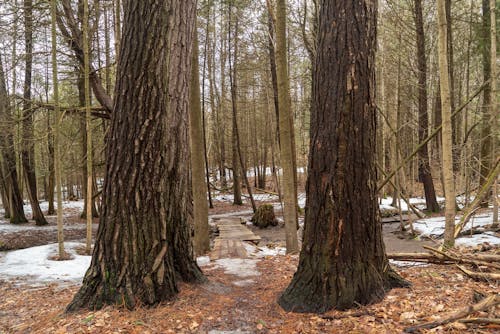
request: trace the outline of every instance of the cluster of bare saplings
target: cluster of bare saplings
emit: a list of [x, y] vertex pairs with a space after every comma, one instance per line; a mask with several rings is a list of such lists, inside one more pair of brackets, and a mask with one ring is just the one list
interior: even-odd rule
[[[297, 272], [277, 302], [285, 309], [297, 312], [323, 312], [334, 308], [343, 309], [380, 300], [390, 288], [410, 285], [390, 267], [382, 238], [378, 199], [390, 195], [397, 205], [416, 196], [425, 196], [427, 212], [444, 212], [447, 221], [442, 248], [418, 255], [422, 261], [449, 263], [491, 262], [498, 271], [498, 258], [491, 260], [453, 254], [454, 239], [479, 207], [493, 203], [494, 221], [498, 222], [497, 180], [500, 169], [498, 150], [497, 58], [495, 0], [468, 0], [459, 5], [446, 0], [430, 3], [419, 0], [406, 1], [268, 0], [167, 0], [163, 1], [77, 0], [46, 1], [10, 0], [0, 4], [0, 121], [1, 171], [0, 193], [6, 216], [15, 224], [27, 222], [22, 200], [28, 198], [36, 225], [47, 224], [38, 199], [49, 201], [48, 215], [57, 212], [59, 258], [65, 259], [62, 200], [84, 197], [87, 223], [87, 252], [92, 252], [92, 262], [81, 287], [66, 310], [96, 309], [108, 304], [155, 305], [178, 294], [178, 282], [202, 283], [207, 281], [194, 256], [210, 252], [208, 214], [215, 193], [231, 192], [233, 205], [242, 205], [246, 198], [256, 212], [255, 192], [276, 193], [282, 201], [287, 253], [301, 253]], [[305, 191], [307, 201], [302, 249], [297, 239], [298, 191]], [[484, 310], [500, 303], [499, 295], [486, 297], [471, 309]], [[454, 225], [458, 200], [465, 207], [460, 224]], [[100, 217], [97, 235], [92, 246], [92, 221]], [[437, 194], [445, 196], [444, 210], [438, 203]], [[392, 257], [409, 260], [410, 255], [399, 254]]]

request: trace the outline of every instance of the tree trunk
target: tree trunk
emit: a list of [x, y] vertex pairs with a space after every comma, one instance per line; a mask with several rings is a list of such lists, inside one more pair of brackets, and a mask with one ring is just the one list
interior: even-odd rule
[[[492, 112], [490, 111], [492, 98], [491, 95], [492, 88], [491, 83], [483, 90], [482, 123], [481, 133], [480, 176], [479, 182], [480, 188], [484, 185], [491, 170], [492, 152], [492, 121], [491, 116]], [[489, 0], [482, 0], [482, 17], [481, 37], [482, 35], [481, 43], [482, 47], [481, 50], [483, 61], [483, 71], [484, 81], [491, 80], [491, 43], [489, 31], [490, 31], [490, 7]], [[487, 207], [490, 196], [487, 196], [482, 206]]]
[[25, 75], [23, 93], [23, 132], [21, 158], [26, 184], [27, 191], [32, 209], [32, 218], [36, 224], [40, 226], [48, 224], [40, 208], [37, 193], [37, 186], [35, 170], [35, 141], [33, 133], [33, 115], [31, 103], [32, 70], [33, 58], [33, 4], [32, 0], [24, 0], [23, 8], [24, 12], [25, 40]]
[[14, 148], [14, 141], [12, 132], [13, 126], [12, 112], [8, 97], [8, 93], [6, 87], [6, 81], [4, 73], [3, 64], [0, 57], [0, 118], [3, 122], [0, 122], [1, 127], [0, 132], [0, 144], [2, 156], [2, 163], [3, 173], [6, 177], [7, 193], [8, 193], [10, 212], [10, 222], [14, 224], [25, 223], [27, 222], [24, 212], [22, 194], [19, 187], [18, 175], [16, 169], [16, 158]]
[[287, 253], [294, 253], [299, 251], [297, 235], [297, 207], [296, 184], [296, 170], [294, 160], [294, 145], [295, 147], [293, 132], [294, 131], [291, 107], [290, 86], [288, 74], [286, 39], [286, 0], [278, 0], [276, 14], [276, 61], [278, 89], [279, 111], [279, 118], [280, 130], [279, 134], [280, 140], [281, 164], [283, 168], [284, 215]]
[[89, 34], [89, 26], [88, 28], [89, 15], [88, 0], [83, 0], [83, 11], [82, 26], [84, 61], [83, 75], [84, 83], [84, 96], [85, 120], [86, 146], [86, 183], [86, 191], [85, 202], [87, 203], [86, 210], [86, 253], [90, 255], [92, 246], [92, 223], [94, 203], [93, 198], [93, 175], [92, 134], [91, 114], [90, 105], [90, 84], [89, 79], [90, 75]]
[[446, 220], [445, 224], [444, 247], [447, 248], [453, 247], [454, 243], [455, 211], [455, 196], [453, 167], [452, 144], [451, 96], [448, 69], [447, 48], [447, 25], [445, 0], [438, 0], [437, 4], [438, 16], [438, 29], [439, 33], [438, 48], [438, 52], [441, 102], [442, 124], [442, 165], [445, 196], [445, 214]]
[[[233, 170], [238, 163], [241, 171], [241, 176], [244, 180], [251, 203], [253, 211], [256, 212], [256, 206], [248, 179], [247, 174], [247, 170], [243, 155], [242, 155], [239, 135], [237, 107], [237, 76], [236, 65], [238, 54], [238, 18], [236, 18], [234, 30], [234, 53], [233, 62], [229, 57], [229, 73], [231, 92], [233, 128], [232, 127], [233, 145]], [[235, 184], [234, 199], [234, 204], [241, 204], [241, 187], [238, 179], [238, 184], [239, 194], [235, 193], [237, 189], [236, 184], [236, 170], [234, 180]], [[230, 28], [228, 37], [229, 49], [229, 54], [231, 54], [231, 30]], [[231, 5], [229, 8], [229, 22], [231, 26], [232, 10]], [[239, 203], [237, 203], [237, 195], [239, 195]], [[239, 159], [236, 162], [235, 159]]]
[[147, 0], [138, 2], [126, 1], [124, 9], [124, 21], [117, 75], [115, 110], [112, 114], [110, 133], [107, 145], [107, 159], [101, 220], [93, 253], [92, 263], [84, 278], [83, 285], [66, 310], [72, 311], [82, 307], [93, 309], [100, 308], [107, 304], [123, 304], [130, 309], [138, 304], [155, 305], [174, 296], [178, 292], [177, 278], [192, 282], [205, 280], [194, 259], [191, 242], [192, 224], [192, 207], [189, 186], [189, 93], [192, 41], [195, 24], [196, 5], [194, 0], [181, 0], [161, 1]]
[[[456, 93], [455, 84], [454, 56], [452, 21], [452, 0], [445, 0], [445, 11], [447, 26], [446, 30], [447, 38], [447, 47], [448, 67], [450, 91], [450, 104], [452, 113], [455, 109], [456, 105], [455, 91]], [[452, 120], [452, 145], [453, 167], [453, 171], [456, 172], [459, 170], [459, 149], [461, 145], [460, 138], [460, 117], [454, 117]]]
[[[428, 136], [428, 126], [427, 95], [427, 64], [425, 48], [425, 38], [422, 9], [422, 0], [415, 0], [415, 21], [417, 41], [418, 80], [418, 123], [419, 121], [418, 137], [420, 143]], [[419, 151], [419, 163], [418, 167], [419, 181], [423, 183], [427, 209], [432, 212], [439, 212], [439, 206], [437, 202], [432, 176], [430, 168], [428, 148], [427, 144], [424, 144]]]
[[280, 298], [279, 303], [286, 310], [300, 312], [323, 312], [332, 308], [343, 309], [380, 300], [388, 288], [408, 284], [391, 270], [386, 258], [378, 209], [375, 162], [376, 146], [375, 62], [377, 5], [374, 1], [324, 1], [321, 5], [316, 59], [313, 74], [313, 105], [311, 119], [311, 137], [307, 187], [307, 207], [303, 245], [298, 268], [291, 283]]
[[200, 87], [198, 57], [198, 47], [197, 34], [195, 30], [195, 35], [193, 39], [193, 46], [190, 88], [190, 119], [191, 167], [191, 176], [193, 203], [194, 231], [194, 250], [197, 255], [206, 254], [210, 249], [210, 244], [208, 220], [207, 185], [205, 181], [205, 164], [204, 145], [202, 115], [202, 110], [200, 104]]
[[47, 113], [47, 136], [48, 158], [48, 189], [47, 194], [48, 208], [47, 215], [55, 215], [54, 200], [55, 195], [54, 193], [55, 181], [55, 177], [54, 164], [55, 166], [54, 157], [54, 138], [53, 129], [50, 118], [50, 113]]
[[62, 196], [61, 160], [61, 135], [60, 131], [61, 115], [59, 103], [59, 88], [58, 75], [57, 52], [57, 36], [56, 32], [57, 10], [56, 0], [51, 0], [51, 51], [52, 73], [54, 104], [54, 166], [55, 184], [57, 200], [57, 230], [58, 250], [58, 254], [60, 261], [66, 257], [64, 246], [63, 217]]
[[[497, 74], [497, 66], [496, 62], [497, 58], [497, 45], [496, 40], [497, 36], [496, 27], [496, 0], [490, 0], [490, 34], [491, 46], [490, 50], [491, 68], [491, 85], [493, 93], [491, 97], [491, 117], [493, 125], [493, 128], [498, 130], [498, 115], [496, 78]], [[493, 222], [492, 227], [498, 227], [498, 178], [496, 178], [492, 187], [493, 189]], [[498, 137], [494, 135], [492, 145], [492, 152], [491, 154], [492, 158], [491, 165], [493, 165], [495, 157], [497, 157]]]
[[232, 108], [232, 157], [233, 179], [233, 205], [242, 205], [241, 190], [241, 173], [246, 173], [246, 171], [240, 171], [240, 162], [238, 152], [238, 137], [237, 114], [236, 110], [237, 108], [237, 98], [236, 89], [237, 85], [236, 81], [237, 67], [236, 63], [237, 61], [237, 51], [238, 33], [237, 28], [235, 28], [234, 35], [234, 56], [231, 55], [231, 34], [232, 24], [231, 20], [232, 2], [228, 8], [229, 15], [228, 20], [229, 33], [228, 38], [228, 46], [229, 68], [231, 98]]
[[[86, 219], [87, 215], [87, 205], [88, 201], [87, 190], [88, 171], [89, 165], [87, 159], [88, 151], [89, 151], [87, 147], [88, 143], [87, 132], [86, 119], [86, 115], [80, 115], [80, 131], [82, 135], [81, 140], [82, 164], [82, 177], [84, 181], [85, 186], [82, 188], [83, 190], [84, 205], [83, 210], [80, 216], [82, 219]], [[84, 108], [85, 105], [85, 86], [83, 77], [83, 73], [79, 72], [78, 84], [79, 98], [79, 105]], [[95, 199], [91, 198], [92, 216], [97, 219], [99, 216], [96, 204]], [[90, 150], [91, 162], [93, 159], [92, 150]], [[90, 174], [93, 174], [93, 170], [92, 170]]]

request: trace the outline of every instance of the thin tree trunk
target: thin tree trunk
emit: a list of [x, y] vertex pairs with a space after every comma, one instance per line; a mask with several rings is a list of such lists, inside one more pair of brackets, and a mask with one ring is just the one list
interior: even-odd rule
[[[415, 0], [415, 21], [417, 41], [418, 80], [418, 121], [419, 125], [418, 132], [418, 137], [420, 143], [428, 136], [428, 127], [427, 94], [427, 64], [425, 46], [425, 36], [423, 20], [422, 5], [422, 0]], [[437, 202], [430, 166], [428, 147], [426, 143], [419, 151], [419, 165], [418, 167], [419, 181], [423, 183], [427, 209], [432, 212], [439, 212], [439, 206]]]
[[[238, 18], [236, 18], [234, 30], [234, 50], [233, 61], [231, 61], [231, 56], [229, 56], [229, 73], [231, 90], [233, 129], [233, 170], [235, 174], [234, 179], [234, 204], [241, 204], [241, 192], [239, 176], [237, 181], [235, 166], [239, 164], [241, 175], [245, 183], [252, 207], [252, 208], [255, 213], [257, 209], [247, 175], [247, 170], [243, 155], [242, 156], [238, 125], [237, 102], [237, 65], [236, 65], [238, 54]], [[231, 54], [231, 30], [230, 28], [228, 37], [229, 49], [229, 54]], [[231, 26], [232, 10], [231, 5], [229, 8], [229, 23]], [[239, 203], [237, 203], [237, 189], [239, 189]]]
[[86, 188], [86, 200], [87, 204], [86, 211], [86, 254], [90, 254], [92, 246], [92, 234], [93, 202], [93, 176], [92, 139], [91, 112], [90, 107], [90, 83], [89, 79], [90, 75], [90, 69], [89, 40], [88, 36], [89, 32], [88, 24], [89, 16], [88, 0], [83, 0], [83, 15], [82, 22], [84, 62], [83, 74], [84, 82], [84, 104], [85, 110], [86, 154], [86, 165], [87, 169]]
[[448, 70], [447, 47], [447, 25], [445, 0], [438, 0], [437, 4], [438, 18], [438, 29], [439, 33], [438, 50], [439, 61], [440, 81], [442, 121], [442, 153], [443, 173], [445, 197], [446, 198], [445, 207], [445, 228], [444, 243], [443, 245], [446, 249], [454, 246], [455, 209], [455, 199], [454, 178], [453, 174], [452, 139], [451, 103], [450, 100], [451, 96]]
[[[209, 34], [208, 32], [210, 20], [210, 11], [207, 15], [206, 36], [204, 46], [204, 55], [202, 75], [202, 88], [201, 101], [202, 105], [201, 107], [202, 123], [203, 147], [204, 160], [205, 174], [206, 182], [203, 182], [207, 188], [207, 192], [208, 198], [209, 208], [214, 208], [213, 204], [212, 199], [210, 183], [210, 177], [207, 144], [205, 108], [205, 85], [207, 62], [207, 58], [209, 38]], [[196, 48], [195, 52], [198, 58], [197, 34], [195, 34]], [[199, 61], [196, 59], [196, 63]]]
[[[483, 90], [482, 121], [480, 159], [480, 177], [479, 182], [480, 188], [483, 186], [491, 170], [492, 152], [492, 121], [491, 117], [492, 113], [490, 108], [492, 99], [491, 95], [492, 88], [491, 83]], [[490, 19], [490, 5], [489, 0], [482, 0], [482, 26], [481, 28], [482, 46], [481, 50], [482, 56], [484, 82], [491, 79], [491, 44], [490, 33], [489, 33], [491, 24]], [[482, 206], [487, 207], [490, 196], [486, 196]]]
[[199, 255], [207, 253], [210, 249], [210, 244], [208, 220], [207, 185], [205, 181], [205, 166], [204, 143], [202, 114], [202, 110], [200, 104], [200, 88], [198, 58], [198, 45], [196, 29], [193, 41], [190, 94], [190, 119], [191, 167], [191, 172], [193, 203], [194, 231], [194, 242], [193, 242], [195, 253]]
[[288, 74], [286, 40], [286, 25], [287, 13], [285, 0], [278, 0], [276, 14], [276, 62], [278, 87], [280, 138], [281, 164], [283, 168], [284, 204], [284, 215], [287, 253], [294, 253], [299, 252], [297, 234], [297, 207], [296, 184], [296, 170], [294, 162], [294, 145], [295, 147], [293, 132], [294, 131], [291, 107], [290, 87]]
[[54, 128], [55, 132], [54, 139], [54, 164], [55, 184], [57, 199], [57, 228], [58, 250], [59, 258], [63, 260], [66, 256], [64, 248], [63, 216], [62, 197], [61, 159], [61, 136], [60, 131], [61, 115], [59, 103], [58, 72], [57, 57], [56, 24], [57, 17], [56, 10], [56, 0], [51, 0], [51, 42], [52, 46], [51, 50], [52, 64], [52, 77], [53, 85], [54, 107]]
[[234, 195], [233, 204], [236, 205], [242, 205], [241, 192], [241, 180], [240, 182], [241, 173], [246, 173], [246, 171], [240, 171], [240, 162], [238, 154], [238, 137], [237, 114], [237, 102], [236, 89], [237, 85], [236, 80], [236, 73], [237, 68], [236, 64], [237, 58], [237, 42], [238, 32], [235, 28], [234, 38], [235, 46], [234, 55], [231, 56], [231, 33], [232, 21], [231, 23], [232, 2], [227, 9], [229, 14], [228, 19], [228, 46], [229, 68], [230, 84], [232, 108], [232, 157], [233, 179], [233, 197]]
[[[491, 102], [491, 117], [493, 124], [493, 128], [498, 130], [498, 120], [497, 91], [496, 81], [497, 71], [497, 45], [496, 40], [497, 36], [496, 31], [496, 0], [490, 0], [490, 25], [491, 55], [490, 59], [491, 65], [491, 85], [492, 89]], [[498, 177], [494, 181], [493, 187], [493, 227], [498, 226]], [[492, 139], [492, 151], [491, 155], [492, 159], [491, 165], [493, 165], [495, 157], [497, 157], [497, 153], [498, 139], [496, 135]]]
[[21, 149], [21, 161], [26, 182], [27, 190], [32, 210], [32, 218], [38, 226], [42, 226], [48, 224], [39, 205], [35, 169], [35, 141], [33, 131], [33, 113], [31, 103], [32, 69], [33, 61], [33, 4], [32, 0], [24, 0], [24, 16], [25, 38], [25, 74], [23, 94], [23, 135]]

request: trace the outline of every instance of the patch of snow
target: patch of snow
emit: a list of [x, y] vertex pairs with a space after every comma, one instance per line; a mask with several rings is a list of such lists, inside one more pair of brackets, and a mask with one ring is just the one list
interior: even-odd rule
[[251, 285], [255, 283], [255, 281], [251, 279], [248, 279], [244, 280], [234, 281], [233, 284], [237, 286], [242, 287]]
[[236, 216], [252, 215], [253, 214], [253, 210], [242, 210], [244, 211], [239, 211], [231, 212], [220, 214], [209, 215], [209, 219], [218, 219], [231, 217]]
[[430, 265], [427, 263], [418, 262], [410, 261], [402, 261], [394, 260], [390, 259], [389, 261], [391, 265], [392, 265], [403, 268], [404, 267], [412, 267], [419, 266], [423, 267], [428, 266]]
[[275, 247], [271, 248], [266, 246], [260, 247], [258, 247], [251, 243], [245, 242], [244, 241], [244, 246], [248, 254], [253, 257], [259, 258], [263, 258], [267, 256], [271, 256], [284, 255], [286, 254], [286, 248], [282, 247]]
[[456, 246], [470, 247], [474, 247], [483, 243], [487, 243], [491, 245], [500, 245], [500, 238], [496, 236], [491, 232], [484, 232], [486, 233], [478, 234], [474, 234], [471, 236], [463, 236], [459, 238], [455, 241]]
[[197, 261], [198, 266], [205, 266], [210, 264], [210, 257], [208, 256], [201, 256], [196, 258], [196, 263]]
[[[444, 234], [445, 226], [445, 217], [434, 217], [430, 218], [415, 221], [413, 224], [415, 231], [423, 237], [437, 237]], [[456, 244], [462, 246], [474, 246], [486, 242], [492, 245], [500, 245], [500, 238], [489, 232], [486, 232], [481, 234], [474, 234], [471, 236], [462, 236], [456, 239]], [[493, 221], [493, 215], [491, 211], [490, 213], [473, 216], [464, 227], [464, 230], [470, 229], [470, 227], [479, 228], [486, 226], [491, 225]], [[460, 216], [455, 216], [455, 225], [460, 221]]]
[[[392, 197], [387, 197], [379, 200], [381, 210], [397, 210], [397, 207], [395, 207], [391, 205], [393, 201]], [[424, 209], [426, 205], [425, 198], [410, 198], [409, 201], [412, 205], [419, 209]], [[408, 212], [408, 206], [405, 201], [401, 199], [400, 201], [399, 199], [399, 204], [401, 207], [401, 211], [404, 212]], [[442, 203], [445, 199], [442, 197], [437, 197], [437, 199], [438, 203]]]
[[83, 256], [76, 253], [76, 247], [84, 247], [84, 243], [66, 242], [65, 247], [66, 252], [72, 255], [72, 260], [60, 261], [50, 260], [49, 257], [56, 255], [58, 248], [58, 244], [53, 244], [6, 252], [4, 258], [0, 260], [0, 277], [22, 277], [26, 276], [40, 282], [81, 282], [87, 269], [90, 265], [91, 260], [91, 256]]
[[229, 274], [244, 278], [255, 276], [257, 276], [260, 274], [257, 269], [256, 263], [260, 260], [252, 259], [230, 258], [226, 258], [222, 259], [215, 260], [215, 264], [223, 269], [226, 274]]

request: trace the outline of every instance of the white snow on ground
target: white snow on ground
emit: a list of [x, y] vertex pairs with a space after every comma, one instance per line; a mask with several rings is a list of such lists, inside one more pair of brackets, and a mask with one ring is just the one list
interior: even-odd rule
[[[436, 237], [440, 236], [444, 233], [445, 225], [445, 217], [434, 217], [425, 219], [418, 220], [413, 223], [414, 230], [419, 233], [421, 237]], [[493, 232], [487, 232], [480, 234], [474, 234], [471, 236], [464, 236], [457, 238], [456, 243], [457, 245], [466, 246], [475, 246], [480, 244], [486, 242], [492, 245], [500, 245], [500, 237], [495, 236]], [[474, 216], [473, 216], [466, 225], [463, 230], [468, 230], [472, 227], [482, 229], [480, 228], [492, 224], [493, 220], [493, 213], [491, 212]], [[460, 221], [460, 216], [458, 216], [454, 219], [456, 224]]]
[[[41, 231], [39, 230], [48, 231], [53, 231], [57, 230], [57, 226], [52, 225], [50, 226], [37, 226], [25, 224], [10, 224], [9, 219], [0, 218], [0, 234], [3, 232], [19, 232], [32, 230]], [[78, 209], [83, 210], [84, 205], [83, 200], [78, 201], [69, 201], [63, 202], [63, 209]], [[64, 227], [65, 230], [84, 229], [86, 228], [84, 224], [72, 224]], [[24, 205], [24, 212], [28, 219], [30, 219], [32, 214], [31, 207], [28, 203], [27, 205]], [[48, 210], [48, 202], [45, 201], [40, 203], [41, 210], [45, 212]], [[4, 210], [3, 207], [0, 211], [0, 216], [4, 216]]]
[[254, 244], [245, 242], [244, 245], [247, 252], [251, 257], [259, 258], [263, 258], [267, 256], [271, 256], [284, 255], [286, 254], [286, 248], [282, 247], [278, 247], [270, 248], [266, 246], [260, 247], [255, 246]]
[[[279, 199], [277, 195], [270, 194], [264, 193], [254, 193], [253, 196], [255, 201], [272, 201], [277, 202]], [[232, 203], [234, 200], [234, 195], [232, 194], [223, 193], [214, 194], [212, 198], [213, 201], [224, 202]], [[245, 196], [243, 196], [242, 199], [245, 203], [246, 202], [250, 200]]]
[[226, 274], [229, 274], [237, 276], [241, 278], [246, 278], [254, 276], [258, 276], [260, 274], [258, 270], [256, 265], [259, 260], [255, 259], [230, 258], [229, 258], [219, 259], [214, 261], [216, 265], [222, 268]]
[[210, 264], [210, 257], [208, 256], [201, 256], [196, 258], [197, 265], [201, 267]]
[[[385, 209], [386, 210], [397, 210], [397, 207], [391, 206], [391, 205], [393, 201], [392, 197], [386, 197], [388, 198], [383, 198], [379, 201], [381, 210]], [[420, 209], [426, 208], [425, 207], [425, 198], [410, 198], [409, 201], [412, 205]], [[408, 211], [408, 207], [405, 201], [400, 199], [399, 203], [403, 212], [407, 212]], [[438, 204], [439, 203], [444, 202], [445, 198], [441, 197], [437, 197]]]
[[422, 267], [429, 266], [429, 264], [427, 263], [417, 262], [409, 261], [405, 261], [393, 260], [391, 259], [389, 260], [390, 264], [394, 265], [398, 267], [415, 267], [419, 266]]
[[75, 249], [80, 246], [84, 248], [84, 244], [73, 242], [65, 242], [65, 251], [73, 256], [71, 260], [61, 261], [50, 260], [49, 257], [57, 255], [58, 245], [52, 244], [7, 252], [3, 258], [0, 258], [0, 278], [11, 278], [20, 277], [30, 279], [31, 284], [34, 280], [38, 282], [81, 282], [86, 271], [90, 265], [91, 257], [87, 256], [78, 255]]
[[[84, 203], [83, 198], [82, 200], [74, 201], [63, 201], [63, 209], [79, 209], [83, 210], [84, 206]], [[32, 215], [32, 210], [31, 206], [28, 201], [27, 204], [24, 204], [23, 207], [25, 215], [29, 217]], [[41, 201], [39, 202], [41, 210], [44, 212], [48, 211], [48, 202], [46, 201]], [[3, 216], [5, 212], [3, 207], [1, 208], [0, 209], [0, 215], [2, 215]], [[58, 204], [54, 203], [55, 208], [57, 209], [57, 205]]]

